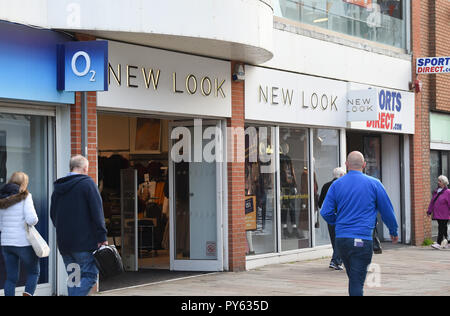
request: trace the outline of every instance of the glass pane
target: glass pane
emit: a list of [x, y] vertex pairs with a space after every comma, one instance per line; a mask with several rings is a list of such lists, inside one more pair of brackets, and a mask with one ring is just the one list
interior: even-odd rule
[[275, 127], [265, 127], [247, 126], [245, 138], [245, 203], [247, 240], [247, 255], [272, 253], [277, 251], [277, 243], [276, 187], [275, 148]]
[[[53, 158], [48, 156], [48, 117], [5, 114], [0, 113], [0, 186], [4, 185], [12, 174], [17, 171], [22, 171], [29, 175], [29, 184], [28, 189], [32, 195], [35, 208], [39, 219], [39, 223], [36, 227], [45, 240], [48, 242], [48, 210], [49, 206], [48, 201], [49, 194], [48, 189], [48, 161]], [[40, 259], [41, 269], [39, 284], [48, 283], [48, 277], [49, 273], [48, 264], [48, 258]], [[0, 289], [4, 288], [5, 270], [4, 261], [0, 251]], [[26, 276], [22, 266], [18, 286], [24, 286]]]
[[121, 207], [122, 221], [121, 219], [122, 227], [122, 254], [125, 271], [137, 271], [137, 254], [138, 248], [136, 232], [137, 220], [137, 170], [131, 169], [120, 169], [121, 193]]
[[[309, 172], [308, 168], [309, 164], [308, 133], [307, 129], [297, 128], [280, 128], [280, 185], [281, 225], [282, 251], [311, 247], [310, 236], [310, 209]], [[317, 196], [317, 184], [313, 193]]]
[[[438, 183], [438, 178], [441, 174], [440, 164], [440, 152], [438, 151], [431, 151], [430, 154], [430, 191], [431, 189], [430, 196], [430, 201], [432, 196], [433, 191], [437, 189]], [[432, 221], [432, 236], [435, 236], [434, 237], [438, 235], [438, 226], [437, 221]]]
[[274, 8], [274, 14], [283, 17], [322, 28], [376, 42], [385, 44], [401, 48], [405, 48], [406, 42], [406, 23], [404, 17], [404, 0], [337, 0], [333, 1], [327, 0], [275, 0], [273, 4]]
[[[179, 155], [187, 154], [186, 159], [174, 164], [175, 182], [175, 239], [176, 259], [181, 260], [217, 260], [217, 194], [216, 171], [216, 161], [211, 162], [207, 162], [203, 154], [201, 161], [196, 161], [195, 156], [196, 149], [194, 141], [194, 128], [182, 128], [184, 132], [180, 136], [174, 143], [183, 144], [184, 140], [188, 140], [180, 149]], [[216, 141], [204, 138], [201, 144], [201, 149], [205, 148]], [[210, 152], [214, 155], [215, 149]]]
[[449, 168], [449, 153], [447, 152], [442, 152], [442, 175], [444, 175], [448, 178], [449, 176], [449, 172], [448, 174]]
[[[315, 129], [313, 132], [314, 163], [315, 177], [317, 180], [317, 185], [321, 193], [325, 184], [333, 180], [333, 170], [339, 166], [339, 130]], [[330, 241], [327, 222], [322, 218], [318, 212], [321, 205], [319, 197], [315, 194], [315, 228], [316, 246], [330, 244]]]

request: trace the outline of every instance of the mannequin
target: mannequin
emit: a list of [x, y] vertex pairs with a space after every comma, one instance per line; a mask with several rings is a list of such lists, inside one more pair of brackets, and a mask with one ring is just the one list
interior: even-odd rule
[[[288, 155], [289, 151], [289, 146], [286, 142], [280, 145], [280, 173], [281, 195], [281, 214], [282, 236], [286, 239], [290, 237], [294, 237], [299, 235], [295, 215], [297, 192], [298, 194], [296, 176], [292, 161]], [[288, 214], [290, 217], [292, 228], [292, 233], [289, 234], [287, 222]]]

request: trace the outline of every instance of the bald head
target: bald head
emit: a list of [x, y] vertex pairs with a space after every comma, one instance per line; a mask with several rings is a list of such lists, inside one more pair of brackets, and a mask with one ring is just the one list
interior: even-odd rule
[[81, 155], [75, 155], [77, 156], [73, 156], [70, 160], [70, 171], [82, 174], [86, 174], [87, 176], [89, 165], [89, 163], [87, 159]]
[[348, 169], [349, 170], [353, 170], [362, 171], [365, 167], [366, 163], [365, 162], [364, 157], [362, 153], [358, 151], [353, 151], [355, 152], [352, 152], [348, 155], [346, 165]]

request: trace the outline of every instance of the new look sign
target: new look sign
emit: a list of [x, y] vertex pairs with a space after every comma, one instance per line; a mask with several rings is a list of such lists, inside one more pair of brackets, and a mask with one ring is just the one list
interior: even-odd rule
[[107, 73], [108, 67], [108, 41], [89, 41], [87, 42], [70, 42], [58, 45], [58, 90], [67, 91], [108, 91]]

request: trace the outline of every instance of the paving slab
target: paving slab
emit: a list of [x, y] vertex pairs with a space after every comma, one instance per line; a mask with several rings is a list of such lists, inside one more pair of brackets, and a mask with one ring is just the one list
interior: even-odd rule
[[[140, 286], [98, 293], [99, 296], [346, 296], [348, 292], [348, 279], [345, 271], [336, 271], [328, 268], [329, 258], [270, 265], [244, 272], [226, 272], [214, 273], [166, 281]], [[415, 247], [411, 246], [383, 244], [383, 254], [374, 255], [365, 286], [365, 296], [425, 296], [450, 295], [450, 249], [436, 250], [429, 247]]]

